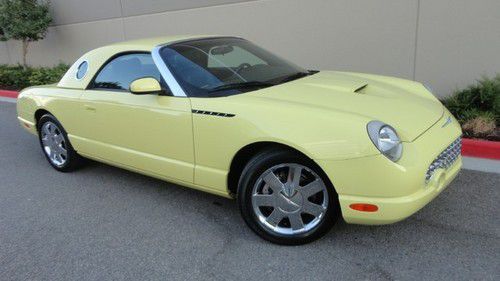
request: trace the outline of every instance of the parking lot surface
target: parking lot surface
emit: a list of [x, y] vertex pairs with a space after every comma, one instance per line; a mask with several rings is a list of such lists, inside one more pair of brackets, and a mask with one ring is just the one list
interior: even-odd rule
[[340, 222], [322, 240], [303, 246], [289, 247], [270, 244], [253, 234], [240, 217], [236, 202], [94, 162], [73, 173], [60, 173], [52, 169], [43, 157], [36, 138], [23, 130], [16, 121], [15, 104], [0, 102], [0, 280], [285, 280], [500, 280], [500, 175], [463, 170], [453, 184], [436, 199], [416, 214], [403, 222], [386, 226], [356, 226]]

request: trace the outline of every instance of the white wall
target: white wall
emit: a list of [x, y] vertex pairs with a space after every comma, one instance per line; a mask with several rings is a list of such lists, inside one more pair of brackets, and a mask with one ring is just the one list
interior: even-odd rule
[[[413, 79], [427, 83], [441, 96], [445, 96], [455, 89], [471, 83], [482, 75], [492, 76], [500, 71], [500, 0], [344, 0], [255, 0], [251, 1], [233, 0], [176, 0], [168, 1], [146, 0], [90, 0], [85, 2], [77, 0], [52, 0], [52, 11], [55, 21], [45, 40], [34, 44], [30, 49], [28, 60], [32, 65], [52, 65], [61, 61], [70, 63], [90, 49], [121, 40], [163, 35], [188, 34], [207, 34], [238, 35], [251, 40], [297, 63], [309, 68], [367, 72]], [[20, 45], [16, 42], [0, 43], [0, 63], [16, 63], [20, 61]]]

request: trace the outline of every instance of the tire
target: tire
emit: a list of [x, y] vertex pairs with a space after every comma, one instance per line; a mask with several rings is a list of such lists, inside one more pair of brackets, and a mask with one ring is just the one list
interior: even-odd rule
[[52, 114], [45, 114], [38, 120], [37, 125], [40, 146], [44, 155], [51, 166], [58, 171], [65, 172], [73, 171], [81, 165], [83, 161], [82, 157], [74, 150], [63, 127], [57, 119]]
[[250, 160], [243, 171], [238, 184], [237, 198], [242, 217], [250, 228], [262, 238], [276, 244], [289, 245], [298, 245], [308, 243], [320, 238], [328, 232], [340, 217], [340, 209], [338, 201], [338, 196], [329, 180], [320, 167], [311, 160], [296, 153], [281, 149], [279, 150], [268, 150], [260, 153]]

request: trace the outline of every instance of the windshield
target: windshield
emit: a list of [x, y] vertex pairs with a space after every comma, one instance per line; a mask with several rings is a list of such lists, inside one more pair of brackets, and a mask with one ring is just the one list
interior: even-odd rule
[[243, 39], [235, 38], [210, 38], [178, 43], [166, 46], [160, 50], [160, 55], [180, 85], [188, 96], [195, 97], [226, 96], [254, 90], [279, 84], [303, 77], [312, 73], [304, 69], [282, 59], [259, 47]]

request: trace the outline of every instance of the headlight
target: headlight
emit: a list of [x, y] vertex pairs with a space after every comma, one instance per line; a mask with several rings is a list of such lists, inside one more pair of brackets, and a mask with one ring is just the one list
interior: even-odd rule
[[395, 162], [401, 158], [402, 154], [402, 145], [401, 141], [394, 128], [389, 125], [379, 121], [372, 121], [368, 123], [367, 128], [368, 134], [371, 140], [380, 152], [391, 160]]

